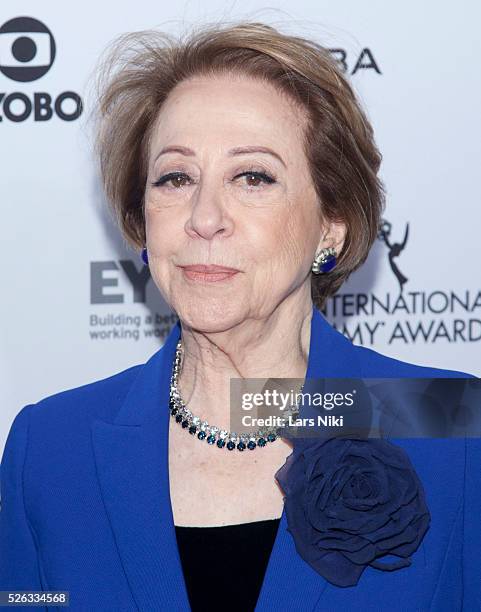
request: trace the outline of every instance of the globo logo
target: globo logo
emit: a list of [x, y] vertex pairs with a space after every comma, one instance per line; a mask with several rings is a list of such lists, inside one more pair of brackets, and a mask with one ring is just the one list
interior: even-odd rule
[[81, 115], [82, 109], [82, 102], [80, 96], [74, 92], [67, 91], [58, 95], [54, 100], [50, 94], [45, 92], [35, 93], [30, 97], [21, 92], [15, 92], [7, 94], [0, 92], [0, 104], [2, 111], [0, 118], [0, 122], [3, 121], [3, 117], [14, 122], [22, 122], [30, 118], [36, 121], [49, 121], [54, 115], [65, 121], [72, 121], [77, 119]]
[[49, 71], [54, 61], [56, 53], [56, 47], [54, 38], [51, 32], [41, 21], [28, 17], [17, 17], [6, 22], [0, 28], [0, 72], [10, 79], [19, 82], [30, 82], [40, 78]]
[[[56, 45], [54, 37], [46, 25], [36, 19], [24, 16], [11, 19], [3, 24], [0, 28], [0, 74], [17, 83], [27, 83], [35, 81], [42, 77], [52, 68], [56, 55]], [[35, 121], [47, 121], [55, 117], [65, 121], [74, 121], [81, 115], [83, 109], [80, 95], [73, 91], [65, 91], [59, 94], [54, 94], [44, 91], [27, 94], [21, 91], [7, 92], [0, 91], [0, 121], [6, 120], [14, 122], [22, 122], [29, 119]]]

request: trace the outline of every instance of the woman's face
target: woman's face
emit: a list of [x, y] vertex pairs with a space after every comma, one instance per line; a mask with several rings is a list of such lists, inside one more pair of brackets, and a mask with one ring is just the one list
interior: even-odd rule
[[[309, 290], [302, 297], [310, 296], [310, 267], [321, 237], [319, 206], [302, 145], [303, 116], [272, 86], [250, 78], [223, 77], [197, 77], [181, 83], [171, 93], [159, 114], [152, 135], [145, 200], [147, 246], [151, 275], [167, 303], [175, 310], [182, 322], [197, 330], [208, 332], [223, 331], [248, 319], [265, 319], [289, 296], [301, 288]], [[236, 273], [226, 275], [204, 274], [183, 267], [196, 265], [216, 265], [235, 269]]]

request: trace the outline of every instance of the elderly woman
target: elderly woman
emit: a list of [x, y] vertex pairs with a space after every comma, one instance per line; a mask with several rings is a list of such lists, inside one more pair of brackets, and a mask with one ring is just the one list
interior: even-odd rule
[[[384, 203], [384, 189], [377, 175], [381, 159], [371, 127], [353, 91], [327, 50], [312, 41], [283, 34], [266, 24], [206, 25], [180, 41], [155, 32], [129, 34], [116, 44], [101, 73], [97, 148], [105, 191], [126, 239], [138, 250], [162, 296], [179, 318], [162, 348], [144, 364], [23, 407], [11, 427], [2, 461], [2, 510], [0, 514], [0, 589], [68, 591], [70, 610], [274, 610], [475, 610], [481, 607], [479, 568], [481, 503], [475, 463], [481, 461], [480, 445], [464, 440], [408, 440], [391, 451], [414, 467], [423, 484], [415, 499], [424, 510], [422, 490], [432, 518], [428, 529], [427, 512], [410, 515], [411, 525], [393, 514], [372, 541], [364, 528], [371, 516], [365, 506], [357, 508], [358, 533], [343, 528], [342, 515], [324, 513], [326, 499], [308, 507], [285, 505], [286, 497], [310, 470], [301, 468], [298, 481], [283, 478], [293, 452], [293, 441], [262, 429], [245, 438], [230, 429], [230, 379], [268, 379], [338, 377], [470, 377], [464, 373], [412, 365], [355, 345], [331, 327], [320, 311], [325, 301], [366, 258], [376, 236]], [[352, 471], [336, 494], [352, 511], [352, 491], [369, 498]], [[336, 469], [346, 453], [335, 446], [326, 445], [320, 470]], [[388, 551], [403, 559], [401, 566], [379, 564]]]

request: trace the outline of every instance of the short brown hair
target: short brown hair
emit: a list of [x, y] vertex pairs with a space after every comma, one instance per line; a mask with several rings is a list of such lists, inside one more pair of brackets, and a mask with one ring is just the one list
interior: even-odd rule
[[384, 185], [377, 175], [382, 157], [375, 144], [372, 127], [351, 86], [328, 50], [312, 40], [282, 33], [270, 25], [253, 21], [243, 21], [233, 24], [210, 24], [198, 26], [177, 39], [167, 33], [151, 30], [124, 34], [114, 41], [100, 67], [96, 83], [98, 99], [96, 109], [98, 122], [95, 148], [99, 159], [102, 181], [107, 198], [126, 241], [138, 249], [145, 244], [144, 198], [148, 167], [148, 146], [153, 125], [166, 98], [176, 85], [187, 78], [196, 76], [239, 73], [269, 82], [307, 112], [308, 120], [304, 135], [304, 145], [323, 220], [345, 223], [347, 230], [345, 243], [334, 270], [326, 274], [311, 274], [312, 299], [317, 308], [323, 308], [326, 298], [335, 293], [352, 272], [364, 262], [376, 237], [385, 203]]

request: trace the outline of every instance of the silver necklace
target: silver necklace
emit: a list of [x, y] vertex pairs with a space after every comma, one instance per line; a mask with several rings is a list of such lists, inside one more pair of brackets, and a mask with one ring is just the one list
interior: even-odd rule
[[[206, 420], [202, 420], [199, 416], [194, 416], [182, 400], [177, 384], [182, 364], [182, 344], [180, 338], [177, 344], [171, 378], [169, 408], [171, 416], [192, 435], [196, 436], [199, 440], [204, 441], [221, 449], [244, 451], [246, 449], [253, 450], [258, 447], [262, 448], [269, 442], [273, 442], [277, 439], [279, 427], [262, 428], [256, 431], [239, 434], [225, 430], [209, 424]], [[298, 413], [299, 409], [297, 404], [292, 408], [285, 411], [286, 416], [290, 414], [294, 416]], [[303, 391], [304, 383], [299, 391]]]

